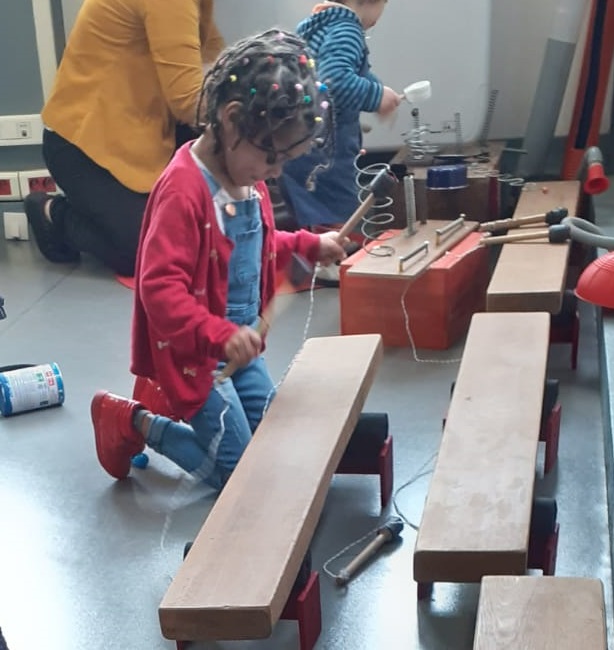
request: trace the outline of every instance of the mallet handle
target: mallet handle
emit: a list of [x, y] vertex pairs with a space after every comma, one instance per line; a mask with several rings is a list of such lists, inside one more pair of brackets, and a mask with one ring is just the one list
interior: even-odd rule
[[493, 231], [497, 230], [518, 228], [524, 225], [536, 223], [545, 223], [546, 214], [537, 214], [535, 215], [531, 215], [524, 217], [505, 219], [481, 223], [478, 230], [482, 232], [487, 231]]
[[549, 229], [542, 229], [540, 230], [532, 230], [525, 233], [515, 233], [510, 235], [482, 237], [480, 244], [485, 246], [494, 245], [517, 241], [540, 239], [541, 238], [549, 238]]
[[392, 534], [387, 528], [383, 528], [377, 535], [353, 560], [340, 571], [336, 578], [336, 583], [341, 586], [346, 585], [359, 568], [385, 544], [392, 539]]
[[367, 197], [350, 217], [338, 232], [338, 240], [341, 241], [349, 235], [367, 212], [373, 205], [375, 201], [375, 195], [371, 192]]
[[[273, 302], [272, 300], [263, 312], [256, 327], [256, 331], [261, 337], [265, 336], [270, 326], [273, 315]], [[238, 369], [239, 365], [234, 361], [229, 361], [219, 373], [215, 376], [215, 382], [218, 383], [223, 381], [231, 376]]]

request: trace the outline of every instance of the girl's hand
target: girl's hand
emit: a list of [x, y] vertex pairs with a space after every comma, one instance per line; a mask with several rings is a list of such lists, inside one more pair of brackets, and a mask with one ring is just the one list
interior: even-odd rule
[[326, 266], [344, 259], [348, 256], [342, 244], [346, 244], [348, 241], [346, 237], [340, 244], [337, 231], [331, 231], [319, 235], [320, 239], [320, 244], [317, 261], [324, 266]]
[[241, 367], [246, 365], [260, 354], [262, 347], [262, 340], [260, 335], [253, 328], [246, 326], [241, 326], [230, 338], [224, 346], [224, 351], [228, 362], [232, 362]]

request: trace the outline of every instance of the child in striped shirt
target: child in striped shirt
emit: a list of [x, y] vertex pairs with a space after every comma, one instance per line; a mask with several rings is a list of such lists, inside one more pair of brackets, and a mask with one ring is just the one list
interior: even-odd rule
[[292, 208], [297, 220], [302, 227], [337, 224], [346, 221], [358, 206], [357, 189], [355, 183], [354, 161], [362, 146], [360, 112], [373, 112], [384, 118], [391, 115], [401, 103], [401, 96], [392, 89], [386, 86], [371, 72], [365, 32], [377, 23], [388, 0], [338, 0], [316, 4], [310, 16], [298, 25], [297, 32], [307, 43], [316, 61], [319, 78], [326, 84], [333, 103], [335, 120], [333, 160], [326, 162], [321, 152], [313, 152], [289, 163], [285, 166], [280, 185], [285, 198]]

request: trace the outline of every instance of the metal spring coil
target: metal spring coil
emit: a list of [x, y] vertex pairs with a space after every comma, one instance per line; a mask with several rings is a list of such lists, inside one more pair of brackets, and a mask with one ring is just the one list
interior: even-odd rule
[[431, 132], [428, 126], [420, 123], [419, 112], [417, 108], [412, 109], [413, 126], [411, 130], [402, 134], [406, 148], [406, 163], [409, 165], [416, 161], [422, 160], [426, 157], [438, 153], [441, 148], [428, 140]]
[[487, 149], [489, 136], [496, 105], [497, 99], [499, 93], [499, 89], [492, 89], [489, 95], [488, 105], [485, 119], [479, 139], [479, 143], [483, 150]]
[[508, 173], [502, 173], [494, 169], [488, 167], [480, 163], [472, 165], [470, 167], [473, 177], [480, 178], [490, 178], [495, 179], [500, 183], [504, 183], [512, 187], [523, 187], [526, 185], [534, 185], [531, 183], [527, 183], [525, 178]]
[[490, 191], [493, 198], [494, 214], [496, 214], [496, 218], [511, 218], [521, 192], [536, 189], [536, 183], [532, 182], [527, 182], [525, 178], [508, 173], [503, 173], [478, 163], [471, 166], [473, 176], [479, 178], [488, 178], [490, 182]]
[[[371, 247], [366, 246], [372, 242], [383, 242], [393, 236], [383, 237], [394, 220], [394, 216], [390, 209], [395, 200], [390, 196], [375, 198], [374, 205], [363, 218], [360, 229], [363, 238], [362, 247], [371, 255], [382, 257], [394, 255], [394, 248], [388, 245], [381, 244]], [[360, 159], [366, 152], [362, 151], [354, 158], [355, 182], [358, 192], [358, 199], [361, 204], [366, 199], [370, 192], [369, 188], [372, 180], [384, 169], [392, 173], [390, 166], [386, 163], [374, 163], [364, 167], [360, 167]]]

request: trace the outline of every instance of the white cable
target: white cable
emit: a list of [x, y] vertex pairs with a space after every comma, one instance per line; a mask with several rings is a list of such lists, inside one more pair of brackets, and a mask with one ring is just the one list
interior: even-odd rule
[[337, 578], [337, 574], [333, 573], [328, 567], [332, 562], [340, 557], [346, 553], [350, 549], [364, 541], [371, 536], [377, 533], [380, 527], [377, 527], [372, 529], [361, 537], [347, 545], [333, 556], [331, 557], [323, 564], [322, 569], [326, 574], [334, 580]]
[[404, 514], [397, 503], [397, 498], [400, 492], [414, 483], [421, 478], [429, 474], [434, 470], [431, 469], [427, 470], [425, 469], [437, 456], [439, 452], [434, 452], [422, 465], [413, 476], [395, 490], [392, 497], [392, 504], [397, 515], [411, 528], [418, 532], [419, 526], [410, 521]]
[[310, 287], [310, 301], [301, 343], [297, 351], [292, 359], [283, 372], [278, 382], [276, 383], [267, 396], [263, 410], [262, 416], [263, 418], [270, 405], [273, 396], [281, 385], [302, 349], [307, 339], [307, 338], [313, 315], [315, 302], [315, 286], [317, 274], [317, 267], [314, 267], [313, 275], [312, 275]]
[[[416, 362], [425, 363], [446, 364], [459, 363], [462, 358], [444, 359], [428, 359], [418, 358], [417, 349], [410, 327], [409, 320], [409, 316], [405, 302], [405, 298], [409, 290], [413, 285], [409, 282], [401, 297], [401, 308], [403, 313], [405, 329], [412, 349], [412, 353], [413, 357]], [[458, 255], [449, 251], [446, 252], [446, 255], [454, 255], [459, 261], [468, 255], [482, 247], [478, 243], [477, 245], [466, 251], [462, 255]]]

